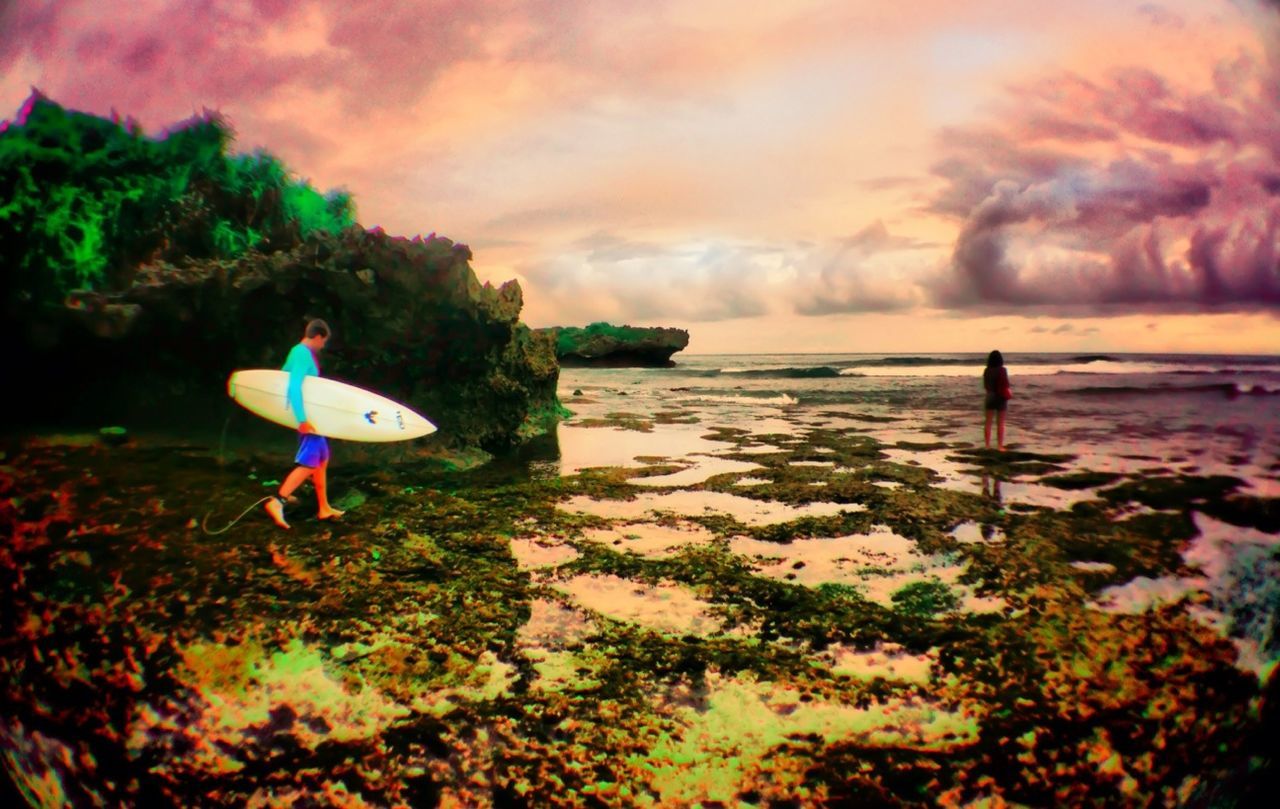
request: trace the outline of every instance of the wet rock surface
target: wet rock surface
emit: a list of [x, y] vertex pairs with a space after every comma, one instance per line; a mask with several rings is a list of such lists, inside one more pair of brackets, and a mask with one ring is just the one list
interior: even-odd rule
[[[243, 452], [218, 460], [210, 447], [140, 435], [111, 447], [97, 434], [8, 439], [0, 463], [0, 580], [11, 606], [1, 616], [5, 749], [21, 752], [20, 783], [55, 802], [241, 805], [636, 805], [850, 803], [907, 806], [1005, 801], [1029, 805], [1186, 803], [1254, 794], [1275, 765], [1263, 743], [1271, 667], [1254, 672], [1240, 662], [1249, 642], [1274, 656], [1274, 533], [1210, 527], [1205, 511], [1266, 515], [1271, 505], [1220, 480], [1131, 476], [1102, 482], [1074, 507], [1013, 511], [996, 494], [946, 489], [938, 471], [889, 459], [890, 446], [862, 433], [813, 427], [767, 433], [723, 425], [667, 424], [710, 455], [656, 450], [626, 464], [569, 470], [492, 464], [464, 472], [416, 461], [340, 466], [332, 486], [351, 509], [340, 523], [318, 522], [304, 490], [290, 532], [277, 531], [256, 509], [226, 534], [205, 535], [199, 519], [212, 508], [219, 527], [272, 485], [288, 458]], [[958, 465], [1005, 482], [1074, 461], [1025, 451], [1004, 460], [962, 452]], [[1218, 570], [1203, 548], [1218, 542], [1247, 543], [1257, 559]], [[1175, 509], [1155, 510], [1139, 501], [1194, 490]], [[1135, 593], [1171, 592], [1181, 594], [1125, 607]], [[754, 467], [718, 471], [710, 456]], [[582, 432], [626, 434], [627, 423]]]

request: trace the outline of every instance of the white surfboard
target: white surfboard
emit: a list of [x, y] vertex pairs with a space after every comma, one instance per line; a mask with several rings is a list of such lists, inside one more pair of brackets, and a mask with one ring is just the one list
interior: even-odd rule
[[[302, 382], [302, 397], [307, 418], [319, 435], [345, 440], [364, 442], [391, 442], [418, 438], [436, 431], [435, 425], [403, 404], [355, 386], [324, 377], [308, 376]], [[289, 373], [277, 370], [253, 369], [233, 372], [227, 382], [227, 392], [236, 402], [257, 415], [280, 425], [296, 429], [299, 424], [287, 402]]]

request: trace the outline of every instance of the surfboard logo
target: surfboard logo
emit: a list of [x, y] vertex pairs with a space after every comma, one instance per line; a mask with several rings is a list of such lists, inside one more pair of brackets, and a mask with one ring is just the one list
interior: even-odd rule
[[405, 427], [403, 416], [400, 411], [396, 411], [395, 415], [398, 428], [402, 431], [406, 428]]
[[365, 421], [372, 425], [376, 425], [376, 418], [378, 414], [377, 411], [369, 411], [364, 414]]

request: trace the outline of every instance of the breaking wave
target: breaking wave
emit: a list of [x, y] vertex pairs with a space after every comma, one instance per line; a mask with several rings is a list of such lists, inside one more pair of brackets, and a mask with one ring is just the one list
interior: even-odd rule
[[801, 366], [795, 367], [761, 368], [730, 368], [720, 369], [719, 373], [732, 375], [739, 378], [747, 378], [766, 379], [770, 378], [789, 379], [824, 378], [835, 378], [841, 376], [841, 370], [828, 366]]
[[798, 400], [794, 397], [784, 393], [760, 396], [755, 396], [748, 394], [735, 395], [731, 394], [709, 394], [693, 393], [682, 398], [686, 400], [692, 400], [704, 402], [719, 402], [723, 403], [774, 406], [785, 406], [797, 404]]
[[1228, 382], [1229, 383], [1194, 385], [1118, 386], [1090, 386], [1068, 390], [1064, 393], [1079, 395], [1124, 395], [1128, 396], [1143, 395], [1162, 395], [1196, 393], [1217, 393], [1233, 399], [1238, 396], [1261, 396], [1280, 395], [1280, 385], [1269, 385], [1260, 383]]

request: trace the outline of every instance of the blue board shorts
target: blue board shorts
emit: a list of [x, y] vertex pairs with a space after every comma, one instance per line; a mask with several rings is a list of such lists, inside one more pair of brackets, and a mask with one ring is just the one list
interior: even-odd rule
[[314, 469], [328, 462], [330, 455], [329, 447], [325, 437], [314, 434], [299, 434], [299, 447], [294, 461], [301, 466]]

